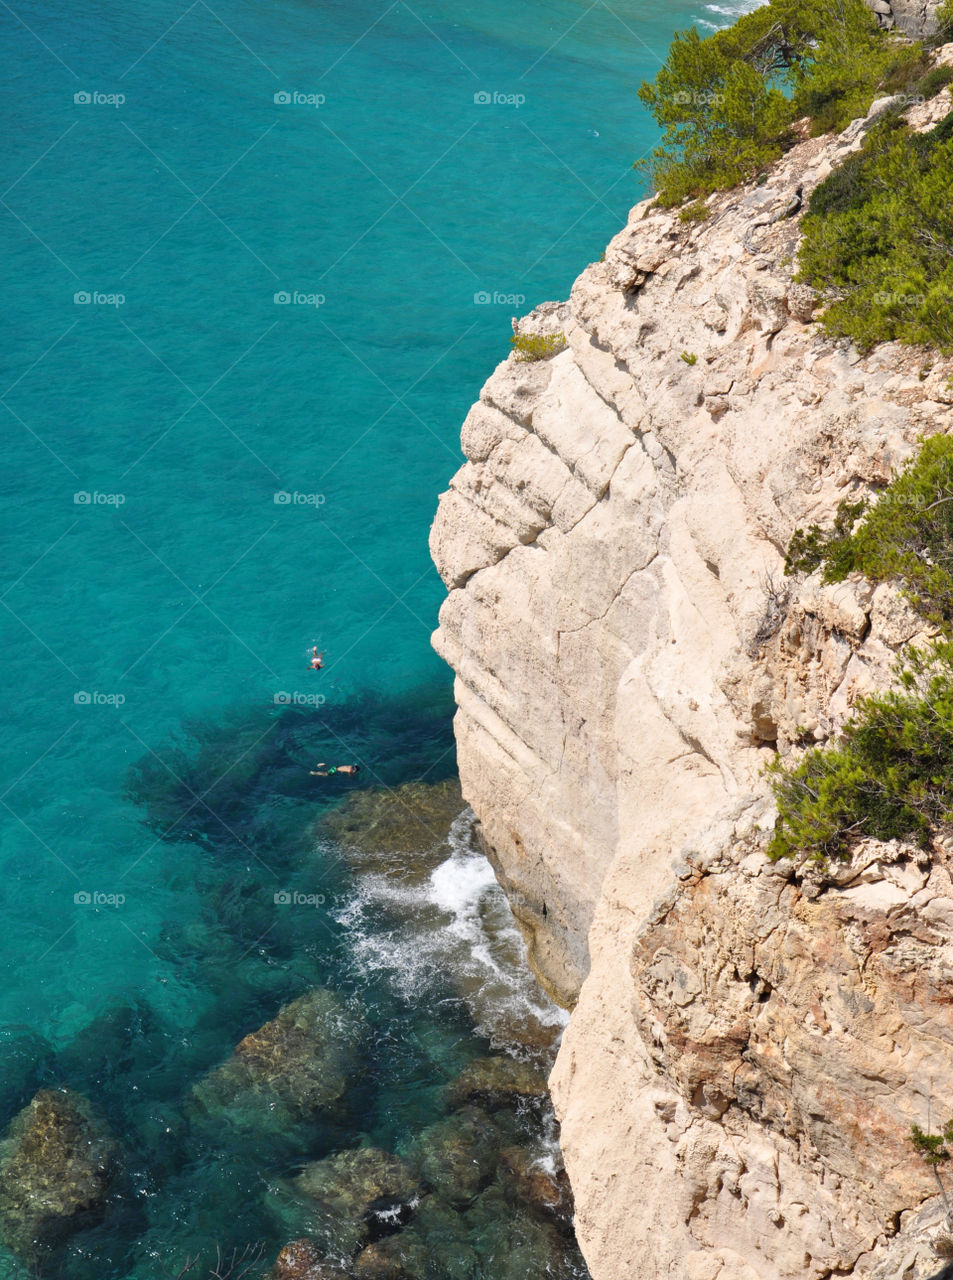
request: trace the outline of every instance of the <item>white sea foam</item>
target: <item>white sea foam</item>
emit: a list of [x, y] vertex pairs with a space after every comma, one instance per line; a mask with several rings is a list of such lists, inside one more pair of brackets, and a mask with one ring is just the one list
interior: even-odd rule
[[700, 18], [697, 25], [712, 30], [718, 30], [730, 25], [743, 15], [761, 6], [766, 0], [736, 0], [736, 3], [707, 3], [703, 7], [707, 13], [713, 15], [713, 19]]
[[536, 1146], [537, 1152], [533, 1164], [554, 1179], [564, 1166], [559, 1141], [558, 1125], [552, 1113], [547, 1112], [543, 1116], [541, 1129], [536, 1138]]
[[467, 1004], [479, 1032], [500, 1047], [518, 1045], [520, 1028], [535, 1025], [559, 1030], [569, 1016], [549, 1001], [537, 984], [526, 962], [524, 944], [490, 865], [473, 842], [473, 814], [467, 810], [454, 821], [447, 840], [448, 855], [423, 882], [411, 883], [394, 875], [372, 873], [361, 876], [356, 895], [337, 912], [338, 921], [347, 929], [354, 962], [366, 973], [384, 973], [399, 996], [416, 1002], [454, 987]]

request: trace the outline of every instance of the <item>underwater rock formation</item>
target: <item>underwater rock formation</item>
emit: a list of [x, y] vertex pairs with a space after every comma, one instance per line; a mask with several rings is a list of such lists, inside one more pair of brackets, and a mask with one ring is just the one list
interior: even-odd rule
[[275, 1125], [306, 1120], [337, 1104], [347, 1090], [363, 1031], [361, 1019], [337, 994], [319, 987], [283, 1007], [275, 1018], [245, 1037], [236, 1048], [231, 1058], [194, 1087], [192, 1096], [199, 1108], [212, 1118], [225, 1110], [234, 1125], [259, 1124], [263, 1113], [273, 1115]]
[[32, 1264], [63, 1243], [73, 1233], [94, 1223], [101, 1215], [117, 1165], [118, 1149], [114, 1140], [84, 1098], [66, 1089], [44, 1089], [14, 1118], [0, 1146], [0, 1238], [19, 1257]]

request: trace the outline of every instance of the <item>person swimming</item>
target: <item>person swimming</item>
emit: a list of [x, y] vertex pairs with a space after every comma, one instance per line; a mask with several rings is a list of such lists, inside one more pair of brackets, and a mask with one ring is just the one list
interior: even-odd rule
[[317, 765], [316, 769], [310, 771], [311, 776], [318, 776], [323, 777], [334, 776], [338, 774], [353, 775], [357, 774], [360, 770], [360, 766], [356, 764], [337, 766], [329, 766], [323, 762]]
[[319, 653], [316, 646], [313, 646], [312, 655], [310, 662], [310, 668], [314, 670], [320, 670], [323, 666], [323, 653]]

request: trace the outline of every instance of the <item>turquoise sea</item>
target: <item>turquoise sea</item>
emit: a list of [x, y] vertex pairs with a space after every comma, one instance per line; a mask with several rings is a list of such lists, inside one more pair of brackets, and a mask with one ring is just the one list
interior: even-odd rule
[[[190, 1254], [262, 1240], [270, 1261], [290, 1234], [267, 1189], [303, 1161], [370, 1140], [395, 1147], [439, 1116], [438, 1091], [460, 1065], [490, 1048], [494, 1031], [440, 968], [476, 957], [494, 890], [463, 842], [439, 880], [405, 894], [403, 920], [422, 907], [420, 930], [448, 929], [448, 949], [427, 966], [314, 822], [353, 792], [453, 776], [451, 675], [428, 647], [443, 589], [428, 560], [427, 533], [438, 495], [459, 463], [458, 426], [486, 375], [507, 352], [511, 316], [565, 293], [583, 264], [598, 256], [642, 191], [631, 166], [655, 141], [634, 91], [664, 56], [674, 27], [725, 22], [730, 9], [686, 0], [506, 0], [413, 0], [255, 0], [73, 4], [60, 0], [3, 4], [5, 339], [2, 349], [4, 551], [0, 566], [5, 724], [0, 802], [0, 1033], [2, 1126], [42, 1084], [74, 1088], [107, 1120], [126, 1155], [104, 1222], [76, 1235], [45, 1275], [150, 1278]], [[360, 1097], [339, 1125], [306, 1135], [195, 1126], [186, 1103], [192, 1086], [281, 1007], [318, 984], [361, 1002], [368, 1026]], [[358, 778], [312, 778], [317, 761], [361, 763]], [[323, 671], [308, 669], [313, 645], [326, 655]], [[479, 1257], [470, 1275], [503, 1275]]]

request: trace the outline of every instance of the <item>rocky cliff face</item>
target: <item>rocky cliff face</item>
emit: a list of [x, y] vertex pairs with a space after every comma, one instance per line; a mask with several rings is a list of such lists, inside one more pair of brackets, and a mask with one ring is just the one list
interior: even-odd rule
[[[782, 556], [795, 526], [829, 521], [839, 500], [881, 484], [913, 453], [919, 435], [953, 429], [951, 369], [912, 349], [884, 346], [865, 356], [817, 331], [814, 296], [790, 277], [799, 234], [797, 204], [861, 140], [867, 122], [857, 121], [840, 138], [803, 141], [776, 166], [767, 183], [713, 197], [711, 219], [693, 226], [644, 202], [564, 303], [537, 308], [520, 330], [565, 334], [566, 348], [546, 361], [499, 365], [462, 428], [466, 462], [441, 500], [432, 535], [433, 556], [449, 588], [434, 644], [455, 670], [460, 777], [543, 984], [574, 1011], [551, 1082], [577, 1207], [577, 1231], [595, 1280], [684, 1276], [691, 1280], [744, 1280], [845, 1275], [927, 1277], [939, 1272], [944, 1236], [935, 1184], [907, 1141], [910, 1123], [940, 1123], [953, 1113], [953, 896], [948, 854], [872, 845], [830, 876], [765, 862], [762, 849], [773, 818], [762, 767], [776, 754], [835, 735], [860, 692], [887, 684], [897, 651], [922, 629], [891, 588], [785, 580]], [[949, 92], [912, 110], [912, 123], [924, 127], [951, 108]]]
[[942, 0], [865, 0], [868, 6], [876, 15], [881, 26], [886, 29], [896, 29], [909, 36], [917, 38], [934, 34], [937, 28], [936, 12]]

